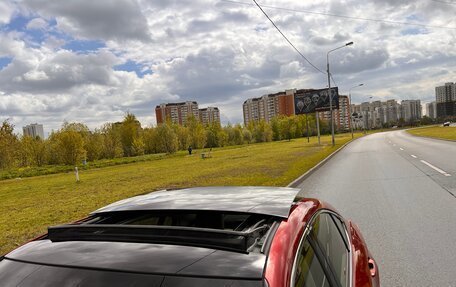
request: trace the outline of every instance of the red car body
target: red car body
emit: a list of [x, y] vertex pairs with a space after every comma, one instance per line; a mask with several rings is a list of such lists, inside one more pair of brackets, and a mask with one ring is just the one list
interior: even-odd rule
[[[154, 276], [149, 283], [142, 278], [138, 283], [147, 286], [250, 286], [284, 287], [307, 286], [295, 283], [298, 257], [304, 241], [308, 243], [313, 224], [322, 214], [339, 221], [343, 227], [337, 228], [338, 232], [333, 233], [349, 239], [344, 245], [348, 251], [348, 275], [343, 286], [364, 287], [380, 287], [378, 267], [369, 251], [358, 227], [353, 222], [346, 220], [330, 205], [315, 199], [296, 197], [299, 190], [286, 188], [244, 187], [223, 188], [210, 188], [188, 189], [181, 191], [171, 191], [158, 192], [121, 201], [95, 211], [91, 216], [63, 227], [63, 239], [50, 233], [36, 238], [27, 244], [0, 258], [0, 282], [21, 282], [22, 286], [34, 286], [35, 282], [33, 276], [40, 278], [40, 272], [58, 272], [48, 268], [56, 268], [62, 270], [76, 270], [71, 275], [76, 285], [67, 286], [86, 286], [88, 278], [81, 278], [82, 284], [77, 283], [85, 269], [90, 270], [107, 270], [113, 274], [119, 272], [150, 274]], [[105, 221], [93, 222], [104, 216], [122, 216], [124, 222], [124, 214], [144, 212], [166, 213], [173, 209], [177, 212], [217, 212], [216, 208], [225, 212], [234, 212], [256, 216], [268, 216], [272, 223], [267, 233], [261, 236], [264, 241], [256, 251], [250, 247], [242, 250], [224, 249], [224, 246], [206, 245], [198, 239], [192, 243], [183, 241], [145, 241], [141, 238], [132, 239], [123, 233], [112, 233], [122, 236], [114, 239], [103, 233], [113, 228], [118, 232], [124, 225], [107, 225]], [[177, 266], [182, 263], [183, 257], [189, 258], [193, 269], [180, 277], [183, 269]], [[191, 232], [202, 232], [207, 236], [223, 234], [225, 231], [211, 231], [206, 227], [200, 231], [194, 227]], [[18, 271], [24, 263], [38, 267], [24, 267], [31, 273], [17, 272], [17, 278], [9, 273]], [[341, 283], [334, 284], [335, 273], [331, 273], [326, 286], [341, 286]], [[68, 278], [63, 276], [58, 283], [50, 283], [39, 286], [58, 286]], [[313, 259], [322, 265], [328, 259], [320, 259], [315, 251]], [[139, 225], [134, 225], [132, 231], [149, 232], [148, 227], [137, 229]], [[179, 227], [171, 225], [158, 228], [160, 232], [168, 228], [172, 231]], [[179, 283], [165, 283], [170, 278], [178, 279]], [[123, 259], [116, 257], [111, 251], [124, 255]], [[144, 260], [157, 261], [147, 267]], [[193, 204], [187, 201], [189, 193], [193, 196]], [[227, 235], [236, 235], [236, 231], [226, 231]], [[21, 281], [28, 277], [30, 281], [29, 285]], [[224, 197], [214, 192], [225, 191]], [[76, 233], [71, 235], [71, 228], [75, 228]], [[208, 284], [206, 280], [219, 280]], [[128, 280], [135, 286], [142, 286]], [[329, 272], [335, 271], [328, 266]], [[229, 257], [231, 261], [222, 261]], [[320, 250], [320, 255], [327, 252]], [[258, 223], [252, 229], [258, 228]], [[105, 274], [97, 277], [104, 278]]]
[[[294, 258], [297, 252], [300, 240], [311, 218], [320, 210], [329, 210], [338, 213], [331, 205], [315, 199], [303, 198], [292, 207], [288, 220], [282, 222], [277, 231], [271, 245], [265, 272], [265, 277], [270, 287], [286, 287], [290, 286]], [[364, 239], [357, 225], [346, 219], [345, 224], [350, 230], [352, 254], [351, 258], [352, 262], [352, 287], [365, 287], [369, 286], [376, 287], [380, 287], [379, 271], [374, 259], [370, 254]]]

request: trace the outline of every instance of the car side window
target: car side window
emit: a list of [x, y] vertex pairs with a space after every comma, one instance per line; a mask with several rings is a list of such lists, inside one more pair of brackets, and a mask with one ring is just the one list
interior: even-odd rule
[[311, 226], [312, 227], [309, 235], [314, 242], [316, 242], [316, 248], [320, 250], [324, 258], [324, 262], [322, 262], [323, 267], [330, 270], [330, 272], [334, 275], [334, 279], [337, 283], [338, 286], [345, 287], [349, 285], [349, 259], [350, 261], [348, 242], [346, 235], [344, 226], [337, 217], [328, 213], [321, 213], [316, 217]]
[[303, 241], [299, 251], [298, 251], [295, 268], [294, 285], [296, 287], [312, 287], [316, 286], [321, 287], [328, 287], [330, 286], [322, 266], [316, 255], [314, 250], [307, 239]]

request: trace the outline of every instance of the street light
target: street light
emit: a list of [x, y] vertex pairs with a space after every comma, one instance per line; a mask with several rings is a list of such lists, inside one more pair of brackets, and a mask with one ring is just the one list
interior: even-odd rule
[[334, 132], [333, 110], [332, 107], [332, 98], [330, 81], [330, 77], [329, 60], [329, 53], [333, 52], [334, 51], [345, 47], [353, 44], [353, 42], [349, 42], [344, 45], [331, 50], [327, 52], [327, 68], [328, 88], [328, 95], [330, 99], [330, 112], [331, 128], [332, 142], [332, 146], [334, 146], [335, 145]]
[[350, 123], [352, 139], [354, 138], [353, 131], [353, 125], [352, 114], [351, 107], [352, 103], [351, 96], [351, 90], [355, 88], [363, 86], [362, 82], [361, 84], [359, 84], [350, 88], [349, 91], [349, 107], [350, 119]]

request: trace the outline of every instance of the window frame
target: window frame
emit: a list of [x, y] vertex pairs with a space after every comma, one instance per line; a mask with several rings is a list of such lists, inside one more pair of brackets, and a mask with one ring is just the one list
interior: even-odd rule
[[307, 240], [314, 250], [316, 256], [324, 272], [327, 277], [329, 285], [333, 287], [340, 287], [340, 284], [337, 282], [334, 286], [333, 282], [336, 277], [332, 269], [333, 268], [327, 268], [324, 264], [326, 260], [326, 254], [319, 248], [318, 243], [313, 240], [309, 235], [312, 229], [312, 225], [317, 217], [325, 213], [329, 215], [333, 221], [337, 219], [341, 222], [345, 232], [344, 236], [339, 229], [339, 226], [334, 222], [343, 240], [346, 245], [348, 253], [348, 274], [349, 278], [348, 282], [348, 286], [353, 286], [353, 273], [352, 244], [348, 229], [345, 223], [345, 221], [340, 215], [333, 211], [328, 209], [320, 209], [314, 213], [310, 219], [306, 224], [304, 231], [302, 235], [296, 252], [294, 258], [290, 282], [290, 287], [294, 287], [297, 264], [298, 257], [299, 253], [303, 247], [304, 242]]

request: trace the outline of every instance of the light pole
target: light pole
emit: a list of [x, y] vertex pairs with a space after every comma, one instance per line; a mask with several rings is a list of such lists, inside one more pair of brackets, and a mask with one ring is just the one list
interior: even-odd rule
[[329, 53], [342, 48], [353, 44], [353, 42], [349, 42], [344, 45], [331, 50], [327, 52], [327, 68], [328, 88], [328, 95], [330, 99], [330, 112], [331, 128], [332, 142], [332, 146], [334, 146], [335, 145], [334, 132], [333, 110], [332, 107], [332, 98], [330, 81], [330, 77], [329, 60]]
[[352, 139], [354, 138], [353, 129], [352, 110], [351, 112], [351, 108], [352, 103], [351, 96], [351, 90], [355, 88], [363, 86], [363, 84], [359, 84], [355, 86], [354, 86], [349, 89], [349, 107], [350, 119], [350, 123]]

